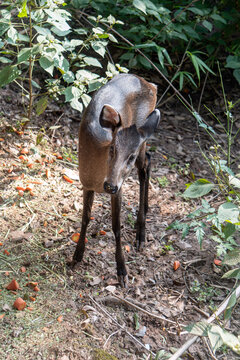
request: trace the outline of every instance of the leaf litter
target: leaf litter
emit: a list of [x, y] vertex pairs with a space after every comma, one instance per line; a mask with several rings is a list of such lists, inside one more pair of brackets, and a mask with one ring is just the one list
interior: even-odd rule
[[[68, 111], [60, 118], [61, 127], [54, 128], [56, 118], [54, 106], [48, 117], [48, 123], [44, 117], [31, 125], [22, 133], [12, 128], [19, 119], [16, 105], [9, 110], [9, 119], [3, 117], [0, 124], [0, 188], [0, 312], [0, 326], [2, 337], [0, 351], [1, 359], [99, 359], [98, 354], [103, 359], [141, 359], [162, 350], [167, 354], [174, 347], [178, 349], [188, 336], [180, 334], [183, 326], [203, 318], [202, 312], [209, 312], [208, 301], [199, 301], [199, 292], [194, 292], [193, 288], [197, 281], [213, 288], [217, 304], [221, 301], [230, 287], [229, 280], [222, 280], [214, 271], [214, 245], [209, 242], [202, 253], [195, 238], [189, 234], [184, 243], [174, 231], [166, 231], [167, 226], [174, 220], [183, 218], [192, 208], [192, 203], [180, 197], [190, 176], [185, 164], [190, 162], [192, 171], [198, 176], [206, 177], [207, 171], [200, 161], [199, 150], [192, 140], [193, 119], [181, 109], [172, 112], [166, 109], [159, 131], [147, 147], [152, 156], [152, 170], [149, 195], [149, 212], [147, 218], [147, 245], [142, 253], [136, 253], [134, 223], [137, 216], [139, 188], [137, 174], [135, 170], [123, 186], [122, 230], [123, 248], [129, 272], [129, 289], [120, 289], [117, 283], [115, 265], [115, 245], [111, 227], [110, 200], [107, 194], [96, 195], [87, 235], [85, 258], [75, 272], [68, 265], [76, 246], [74, 242], [80, 234], [82, 203], [82, 187], [78, 180], [76, 147], [79, 124], [72, 120]], [[208, 350], [201, 343], [189, 350], [194, 359], [208, 359]], [[239, 330], [239, 314], [233, 313], [232, 326]], [[43, 125], [47, 130], [39, 144], [38, 133]], [[14, 280], [18, 285], [14, 291], [4, 288]], [[184, 112], [185, 129], [181, 128], [178, 124], [182, 117]], [[61, 131], [67, 123], [71, 128], [70, 132]], [[20, 303], [21, 311], [14, 309], [16, 301]], [[201, 262], [186, 263], [200, 257]], [[229, 353], [222, 359], [233, 359]], [[167, 181], [158, 181], [166, 176]], [[109, 287], [114, 293], [109, 295]], [[4, 103], [5, 109], [10, 104]]]

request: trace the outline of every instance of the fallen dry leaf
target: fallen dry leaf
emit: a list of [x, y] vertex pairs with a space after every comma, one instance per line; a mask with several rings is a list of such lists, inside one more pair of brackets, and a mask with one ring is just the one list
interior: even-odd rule
[[80, 237], [80, 233], [75, 233], [71, 236], [71, 240], [75, 242], [76, 244], [78, 242]]
[[72, 184], [73, 182], [73, 180], [68, 177], [69, 176], [63, 175], [63, 179], [68, 182]]
[[125, 250], [128, 252], [130, 252], [130, 246], [129, 245], [125, 245]]
[[18, 283], [14, 278], [6, 287], [7, 290], [14, 290], [12, 291], [18, 290], [20, 286], [19, 285]]
[[180, 266], [180, 262], [176, 260], [175, 262], [174, 260], [173, 268], [175, 272]]
[[58, 322], [62, 322], [63, 320], [63, 315], [60, 315], [57, 319]]
[[16, 299], [13, 305], [13, 307], [17, 309], [18, 310], [23, 310], [26, 306], [26, 302], [20, 297]]

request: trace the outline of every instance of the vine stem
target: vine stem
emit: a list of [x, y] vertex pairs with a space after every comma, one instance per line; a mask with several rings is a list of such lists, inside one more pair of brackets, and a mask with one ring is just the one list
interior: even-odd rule
[[[33, 64], [33, 60], [31, 55], [30, 54], [29, 63], [29, 98], [28, 117], [29, 121], [31, 118], [33, 103], [33, 95], [32, 82]], [[30, 49], [32, 46], [32, 26], [31, 9], [31, 5], [29, 5], [29, 39], [30, 37], [29, 44]]]

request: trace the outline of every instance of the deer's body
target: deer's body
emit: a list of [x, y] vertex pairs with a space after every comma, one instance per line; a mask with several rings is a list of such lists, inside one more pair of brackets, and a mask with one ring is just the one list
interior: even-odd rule
[[126, 285], [127, 273], [121, 248], [120, 229], [121, 187], [135, 163], [138, 169], [140, 182], [140, 204], [137, 223], [137, 246], [141, 248], [145, 239], [145, 219], [147, 208], [148, 180], [149, 176], [150, 160], [145, 151], [145, 141], [153, 132], [157, 126], [160, 118], [159, 110], [155, 110], [157, 90], [156, 86], [135, 75], [123, 74], [117, 76], [97, 91], [84, 113], [80, 126], [79, 139], [79, 166], [80, 178], [84, 191], [84, 203], [81, 236], [74, 255], [74, 262], [81, 261], [85, 246], [84, 240], [90, 216], [94, 192], [106, 192], [111, 194], [112, 210], [112, 221], [113, 229], [116, 239], [116, 256], [118, 277], [122, 285]]

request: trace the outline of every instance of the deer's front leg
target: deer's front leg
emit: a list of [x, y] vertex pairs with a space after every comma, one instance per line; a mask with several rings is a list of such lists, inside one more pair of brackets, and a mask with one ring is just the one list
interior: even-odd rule
[[145, 153], [145, 147], [143, 147], [142, 151], [141, 151], [137, 160], [136, 165], [138, 169], [139, 180], [140, 184], [140, 194], [139, 209], [137, 218], [136, 229], [136, 242], [137, 250], [141, 250], [145, 244], [145, 228], [146, 216], [148, 209], [148, 189], [149, 185], [150, 167], [150, 155], [147, 153]]
[[116, 244], [116, 255], [117, 273], [119, 282], [122, 287], [127, 287], [128, 279], [124, 256], [122, 250], [121, 238], [120, 229], [120, 223], [121, 207], [122, 195], [121, 188], [116, 195], [112, 195], [111, 198], [112, 221], [112, 228], [115, 236]]
[[90, 219], [92, 206], [94, 197], [94, 191], [83, 190], [83, 210], [82, 221], [80, 237], [75, 252], [73, 256], [73, 265], [82, 260], [84, 254], [85, 246], [85, 240], [87, 227], [89, 223]]

